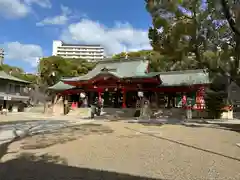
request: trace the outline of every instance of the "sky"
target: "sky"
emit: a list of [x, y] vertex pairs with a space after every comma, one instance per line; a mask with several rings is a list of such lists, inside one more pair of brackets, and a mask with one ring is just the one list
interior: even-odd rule
[[135, 51], [143, 49], [151, 49], [148, 37], [148, 29], [151, 24], [151, 19], [145, 8], [145, 4], [144, 0], [69, 0], [0, 0], [0, 20], [1, 24], [0, 31], [0, 48], [4, 48], [5, 52], [5, 58], [4, 63], [16, 66], [23, 68], [27, 72], [32, 72], [36, 70], [37, 63], [37, 59], [44, 57], [51, 56], [52, 52], [52, 40], [61, 40], [66, 43], [99, 44], [105, 48], [106, 55], [110, 55], [121, 52], [125, 49], [128, 51]]

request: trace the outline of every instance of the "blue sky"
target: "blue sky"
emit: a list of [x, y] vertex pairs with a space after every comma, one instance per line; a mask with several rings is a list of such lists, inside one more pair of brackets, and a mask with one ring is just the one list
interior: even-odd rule
[[0, 16], [1, 20], [0, 37], [0, 47], [6, 51], [5, 63], [18, 66], [23, 68], [27, 71], [34, 71], [36, 68], [36, 59], [40, 57], [50, 56], [52, 52], [52, 40], [62, 40], [69, 43], [101, 44], [105, 49], [107, 55], [122, 52], [125, 46], [129, 52], [131, 51], [150, 48], [147, 32], [148, 28], [151, 24], [151, 19], [145, 8], [144, 0], [90, 0], [86, 1], [82, 0], [0, 0]]

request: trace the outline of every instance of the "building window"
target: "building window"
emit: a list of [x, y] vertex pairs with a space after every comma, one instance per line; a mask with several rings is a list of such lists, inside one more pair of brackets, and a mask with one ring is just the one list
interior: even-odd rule
[[15, 85], [15, 93], [20, 93], [20, 85]]

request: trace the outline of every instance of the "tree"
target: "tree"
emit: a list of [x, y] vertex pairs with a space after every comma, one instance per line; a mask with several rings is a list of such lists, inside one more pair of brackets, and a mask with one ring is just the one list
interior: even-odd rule
[[48, 86], [50, 86], [56, 83], [63, 77], [71, 77], [83, 75], [87, 73], [87, 72], [95, 67], [95, 63], [87, 62], [86, 60], [82, 59], [66, 59], [61, 57], [55, 56], [45, 58], [41, 59], [39, 67], [39, 71], [41, 78], [41, 82], [47, 85]]
[[127, 54], [124, 52], [117, 54], [115, 54], [112, 58], [116, 60], [121, 59], [126, 57], [126, 54], [128, 58], [138, 58], [145, 59], [149, 60], [150, 64], [150, 71], [156, 72], [161, 71], [165, 71], [169, 69], [168, 62], [167, 64], [166, 58], [159, 53], [159, 52], [151, 50], [140, 50], [142, 51], [128, 52]]
[[[175, 61], [177, 62], [172, 61], [170, 56], [166, 55], [163, 55], [161, 51], [161, 53], [153, 50], [142, 50], [140, 51], [132, 52], [128, 52], [127, 55], [130, 58], [140, 58], [149, 60], [150, 64], [150, 71], [157, 72], [164, 71], [183, 70], [191, 69], [194, 64], [194, 61], [192, 57], [190, 57], [186, 60], [185, 58], [185, 61]], [[113, 58], [117, 60], [126, 57], [126, 53], [124, 52], [122, 52], [122, 53], [114, 55]]]
[[20, 79], [28, 81], [34, 83], [36, 83], [37, 76], [34, 74], [28, 74], [24, 72], [24, 70], [18, 67], [7, 65], [9, 64], [4, 64], [0, 66], [0, 70], [1, 70], [11, 75]]
[[[164, 0], [146, 0], [146, 8], [151, 15], [153, 20], [153, 26], [149, 30], [149, 37], [154, 50], [170, 57], [172, 61], [178, 62], [188, 60], [189, 55], [193, 55], [195, 60], [194, 66], [197, 68], [206, 68], [210, 70], [210, 72], [219, 72], [226, 76], [230, 76], [231, 80], [236, 81], [239, 76], [238, 68], [239, 70], [239, 31], [237, 28], [237, 23], [240, 22], [239, 8], [233, 0], [226, 1], [226, 0], [209, 1], [195, 0], [170, 0], [172, 1]], [[206, 56], [206, 52], [214, 54], [215, 58], [210, 61], [209, 60], [208, 56]]]
[[225, 93], [228, 93], [228, 88], [232, 81], [235, 81], [240, 86], [239, 76], [240, 54], [240, 32], [238, 28], [240, 24], [240, 16], [239, 5], [234, 0], [219, 0], [213, 1], [191, 0], [146, 0], [146, 8], [152, 17], [153, 25], [149, 30], [149, 36], [153, 49], [168, 57], [175, 64], [179, 64], [180, 62], [187, 63], [190, 56], [192, 59], [193, 68], [207, 68], [212, 75], [219, 74], [228, 79], [225, 87], [224, 88]]

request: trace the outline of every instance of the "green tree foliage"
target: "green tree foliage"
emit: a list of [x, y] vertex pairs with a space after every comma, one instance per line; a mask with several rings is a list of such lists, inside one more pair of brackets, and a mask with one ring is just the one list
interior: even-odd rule
[[18, 67], [12, 66], [6, 64], [2, 64], [4, 65], [0, 66], [0, 70], [12, 75], [13, 76], [18, 78], [24, 80], [31, 82], [36, 83], [37, 76], [34, 74], [26, 74], [23, 69], [22, 69]]
[[[233, 80], [240, 86], [240, 73], [239, 69], [240, 65], [240, 5], [238, 1], [232, 0], [218, 0], [214, 1], [190, 0], [145, 0], [147, 11], [152, 15], [153, 25], [149, 30], [149, 39], [154, 50], [167, 57], [170, 62], [174, 64], [185, 65], [191, 63], [191, 65], [187, 68], [207, 68], [213, 77], [219, 73], [224, 77], [228, 79], [226, 86], [222, 88], [226, 92], [227, 88]], [[221, 90], [219, 90], [209, 94], [210, 99], [215, 99], [216, 107], [218, 106], [219, 102], [217, 97], [221, 97]], [[211, 107], [215, 107], [212, 103]]]
[[39, 71], [41, 79], [41, 82], [51, 86], [52, 85], [59, 81], [62, 77], [69, 77], [80, 76], [86, 74], [87, 72], [95, 67], [95, 63], [90, 63], [83, 59], [66, 59], [61, 57], [55, 56], [45, 58], [41, 59], [39, 67]]
[[[150, 64], [150, 70], [154, 72], [167, 71], [180, 70], [184, 70], [191, 69], [195, 62], [192, 57], [189, 57], [187, 60], [183, 61], [175, 61], [177, 62], [171, 61], [171, 57], [167, 56], [168, 55], [163, 55], [159, 52], [151, 50], [142, 50], [140, 51], [132, 52], [128, 52], [127, 55], [130, 58], [140, 58], [149, 60]], [[113, 58], [117, 60], [118, 59], [127, 57], [125, 52], [122, 52], [122, 53], [114, 55]]]
[[223, 108], [225, 107], [225, 103], [224, 99], [226, 99], [226, 93], [222, 92], [223, 91], [218, 92], [210, 90], [206, 92], [205, 98], [206, 108], [208, 112], [208, 118], [219, 119], [222, 113], [223, 112], [224, 112]]
[[117, 60], [120, 59], [125, 58], [127, 54], [127, 57], [129, 58], [139, 58], [146, 59], [150, 61], [150, 70], [153, 71], [163, 71], [167, 69], [167, 65], [166, 61], [163, 56], [161, 56], [158, 52], [150, 50], [142, 50], [140, 51], [133, 52], [129, 52], [126, 54], [125, 52], [120, 53], [113, 56], [112, 58]]
[[[237, 27], [240, 22], [239, 9], [235, 1], [231, 0], [204, 1], [200, 0], [146, 0], [146, 8], [151, 15], [153, 20], [153, 25], [149, 30], [149, 37], [154, 50], [159, 52], [163, 55], [168, 56], [171, 61], [176, 62], [182, 61], [187, 62], [190, 56], [193, 56], [192, 68], [208, 68], [212, 72], [221, 70], [220, 72], [224, 74], [229, 73], [232, 79], [236, 79], [239, 75], [238, 68], [239, 70], [239, 43], [238, 41], [239, 31]], [[208, 54], [211, 54], [211, 61], [209, 58]]]
[[151, 55], [152, 51], [153, 50], [140, 50], [142, 51], [128, 52], [126, 55], [126, 52], [118, 53], [120, 54], [116, 54], [111, 58], [116, 59], [125, 58], [127, 54], [127, 56], [133, 58], [137, 58], [141, 57], [142, 58], [146, 57], [147, 58]]
[[24, 73], [24, 70], [18, 67], [12, 66], [6, 64], [2, 64], [0, 67], [1, 72], [2, 71], [5, 71], [7, 73], [11, 72], [16, 73]]

